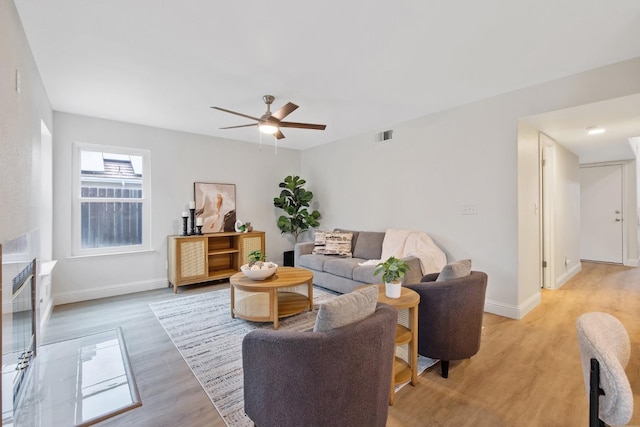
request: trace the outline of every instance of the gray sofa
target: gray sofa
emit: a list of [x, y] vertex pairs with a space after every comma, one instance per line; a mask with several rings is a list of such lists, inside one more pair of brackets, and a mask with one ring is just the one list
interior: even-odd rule
[[[377, 260], [381, 258], [382, 248], [385, 232], [357, 231], [336, 229], [336, 231], [352, 232], [352, 258], [340, 258], [333, 256], [312, 254], [315, 242], [307, 242], [297, 243], [294, 248], [294, 266], [311, 270], [314, 275], [313, 281], [315, 285], [341, 293], [348, 293], [365, 284], [377, 284], [382, 283], [381, 274], [374, 276], [375, 265], [358, 265], [368, 260]], [[417, 257], [406, 257], [402, 259], [409, 263], [410, 269], [404, 277], [403, 283], [418, 283], [422, 277], [420, 261]]]

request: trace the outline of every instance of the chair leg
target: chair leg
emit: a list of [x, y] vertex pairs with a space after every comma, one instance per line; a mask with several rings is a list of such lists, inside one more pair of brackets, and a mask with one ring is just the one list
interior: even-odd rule
[[449, 365], [449, 361], [441, 360], [441, 376], [444, 378], [448, 378]]
[[600, 386], [600, 369], [599, 362], [594, 358], [590, 358], [590, 382], [589, 405], [589, 423], [590, 427], [606, 427], [605, 423], [599, 419], [599, 397], [605, 394], [603, 389]]

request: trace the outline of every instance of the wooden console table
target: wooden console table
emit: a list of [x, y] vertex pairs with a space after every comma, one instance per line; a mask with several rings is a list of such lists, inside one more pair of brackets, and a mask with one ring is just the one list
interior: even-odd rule
[[249, 253], [255, 250], [265, 251], [265, 233], [261, 231], [254, 231], [245, 233], [231, 232], [225, 232], [187, 236], [168, 236], [168, 284], [173, 285], [175, 294], [179, 286], [229, 278], [234, 274], [240, 271], [240, 266], [249, 262], [248, 257]]

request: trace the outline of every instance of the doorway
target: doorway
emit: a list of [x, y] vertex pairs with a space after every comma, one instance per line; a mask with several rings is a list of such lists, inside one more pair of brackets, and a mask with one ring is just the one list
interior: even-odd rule
[[542, 209], [541, 222], [541, 230], [542, 244], [540, 245], [541, 251], [542, 268], [541, 275], [541, 288], [554, 289], [554, 252], [553, 218], [553, 202], [554, 178], [553, 174], [555, 157], [554, 145], [555, 141], [550, 138], [546, 135], [540, 132], [539, 135], [540, 177], [540, 205]]
[[623, 208], [623, 173], [621, 164], [600, 165], [584, 166], [580, 168], [581, 201], [581, 223], [580, 256], [583, 260], [623, 264], [623, 223], [624, 219]]

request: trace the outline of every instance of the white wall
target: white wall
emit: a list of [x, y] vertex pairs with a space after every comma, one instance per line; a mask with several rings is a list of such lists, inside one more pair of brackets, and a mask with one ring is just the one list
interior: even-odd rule
[[[273, 198], [279, 194], [278, 184], [287, 174], [300, 174], [300, 151], [279, 148], [275, 156], [273, 147], [263, 146], [262, 151], [254, 144], [75, 115], [56, 112], [54, 116], [54, 257], [58, 259], [53, 285], [56, 304], [167, 286], [166, 264], [167, 235], [181, 233], [182, 221], [180, 215], [194, 195], [193, 182], [231, 183], [236, 185], [237, 217], [244, 221], [250, 221], [255, 229], [266, 231], [266, 254], [270, 260], [281, 263], [283, 251], [292, 249], [292, 242], [281, 236], [275, 221], [280, 212], [273, 205]], [[78, 142], [147, 149], [151, 151], [152, 252], [147, 253], [77, 258], [71, 258], [71, 167], [73, 142]]]
[[542, 284], [541, 268], [542, 256], [540, 233], [540, 224], [542, 212], [542, 207], [539, 189], [541, 185], [539, 143], [539, 135], [538, 130], [533, 128], [523, 121], [518, 120], [518, 176], [518, 252], [518, 302], [519, 311], [523, 313], [541, 303], [541, 296], [539, 290]]
[[634, 267], [639, 266], [640, 254], [640, 243], [638, 237], [638, 231], [640, 227], [640, 223], [638, 217], [638, 170], [637, 159], [623, 162], [623, 172], [625, 199], [625, 220], [623, 226], [625, 238], [624, 265]]
[[[519, 192], [519, 171], [530, 174], [538, 157], [530, 154], [535, 151], [518, 145], [537, 144], [537, 139], [518, 140], [517, 124], [520, 117], [640, 92], [640, 57], [632, 60], [527, 88], [399, 124], [394, 127], [394, 139], [386, 145], [376, 145], [374, 133], [355, 136], [303, 152], [302, 170], [312, 183], [325, 219], [323, 227], [339, 226], [356, 229], [383, 230], [391, 226], [424, 230], [446, 251], [450, 259], [472, 258], [475, 269], [487, 271], [489, 277], [486, 310], [519, 319], [535, 306], [539, 288], [521, 284], [520, 269], [538, 262], [537, 257], [528, 257], [527, 247], [537, 247], [540, 231], [519, 238], [518, 229], [539, 229], [538, 216], [520, 214], [520, 209], [530, 209], [539, 197], [532, 185], [527, 192]], [[461, 215], [461, 205], [478, 204], [478, 215]]]
[[580, 258], [580, 207], [580, 169], [578, 156], [568, 150], [560, 144], [555, 143], [553, 147], [555, 156], [553, 164], [554, 171], [553, 208], [554, 236], [553, 265], [553, 288], [557, 289], [581, 269]]
[[[42, 186], [39, 166], [42, 160], [41, 145], [41, 123], [43, 122], [52, 129], [52, 110], [13, 1], [3, 0], [0, 5], [0, 244], [31, 231], [34, 236], [39, 236], [40, 215]], [[12, 290], [10, 286], [4, 286], [0, 284], [3, 312], [12, 299]], [[11, 321], [3, 329], [4, 343], [12, 340]], [[3, 401], [11, 402], [10, 392], [12, 383], [2, 384], [2, 389], [9, 389], [8, 398], [3, 391]], [[16, 69], [20, 75], [20, 94], [16, 89]], [[36, 298], [40, 297], [40, 282], [37, 278]], [[3, 407], [3, 413], [12, 411], [10, 407]], [[3, 281], [10, 283], [11, 277], [3, 277]], [[3, 355], [8, 349], [2, 348]]]
[[[42, 134], [42, 124], [52, 129], [52, 113], [48, 97], [44, 88], [13, 1], [0, 1], [0, 8], [0, 219], [0, 243], [13, 239], [28, 232], [35, 231], [32, 235], [43, 236], [38, 230], [44, 222], [44, 212], [50, 212], [50, 199], [43, 199], [42, 194], [47, 192], [45, 180], [50, 157], [50, 141], [41, 142]], [[44, 231], [44, 238], [39, 244], [41, 254], [46, 257], [51, 255], [50, 227]], [[2, 301], [3, 307], [10, 303], [12, 296], [11, 287], [5, 287], [2, 291]], [[49, 305], [43, 304], [44, 311], [37, 313], [39, 322], [46, 322]], [[43, 296], [41, 280], [38, 276], [37, 299]], [[20, 74], [20, 91], [17, 90], [16, 73]], [[4, 281], [12, 279], [4, 277]]]
[[[373, 133], [350, 138], [303, 152], [303, 172], [313, 183], [325, 220], [324, 226], [366, 230], [385, 230], [392, 227], [422, 230], [428, 233], [447, 254], [449, 260], [471, 258], [475, 269], [489, 272], [490, 281], [486, 298], [498, 305], [514, 305], [517, 298], [517, 223], [516, 186], [517, 166], [516, 120], [503, 112], [509, 109], [501, 98], [483, 101], [394, 126], [394, 140], [385, 144], [377, 144]], [[479, 215], [462, 215], [462, 205], [477, 204]], [[501, 311], [499, 307], [489, 309]]]
[[[41, 190], [39, 169], [37, 165], [40, 161], [41, 120], [52, 129], [52, 114], [48, 98], [43, 86], [13, 1], [1, 1], [0, 6], [0, 149], [1, 157], [0, 184], [0, 242], [12, 239], [39, 226], [39, 218], [37, 211], [40, 201]], [[21, 81], [20, 94], [16, 90], [16, 69], [20, 73]]]

